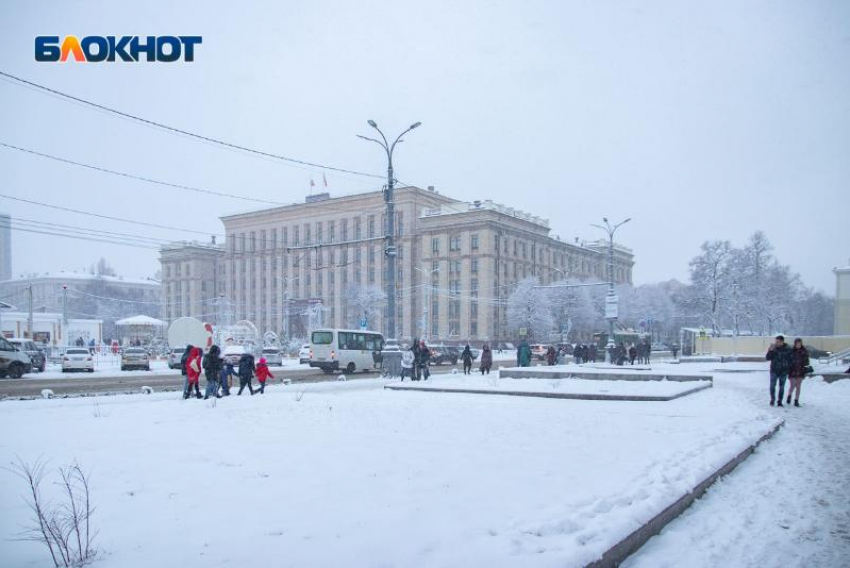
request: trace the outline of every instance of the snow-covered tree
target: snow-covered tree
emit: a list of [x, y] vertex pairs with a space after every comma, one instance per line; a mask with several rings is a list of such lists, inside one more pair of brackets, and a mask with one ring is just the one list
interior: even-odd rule
[[508, 298], [507, 313], [507, 321], [510, 332], [517, 336], [521, 328], [526, 328], [529, 338], [539, 341], [548, 341], [550, 332], [555, 329], [556, 317], [548, 290], [533, 288], [539, 283], [535, 277], [529, 277], [519, 282], [515, 290]]
[[721, 320], [725, 301], [729, 298], [732, 282], [731, 266], [732, 248], [730, 241], [717, 240], [704, 242], [701, 248], [701, 254], [694, 258], [690, 263], [691, 288], [690, 293], [686, 299], [686, 304], [706, 319], [710, 325], [713, 333], [718, 333], [722, 329]]
[[386, 293], [378, 286], [372, 285], [352, 284], [343, 291], [343, 300], [347, 308], [347, 318], [346, 325], [351, 328], [358, 328], [360, 319], [365, 316], [370, 327], [374, 329], [381, 323], [382, 311], [387, 299]]

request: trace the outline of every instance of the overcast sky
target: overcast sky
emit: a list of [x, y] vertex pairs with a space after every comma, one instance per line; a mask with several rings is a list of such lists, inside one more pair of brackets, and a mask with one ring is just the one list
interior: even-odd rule
[[[792, 265], [809, 285], [834, 294], [833, 266], [848, 264], [850, 195], [850, 1], [687, 2], [394, 2], [48, 2], [6, 1], [0, 4], [0, 70], [153, 120], [279, 154], [378, 174], [386, 167], [379, 148], [354, 137], [369, 132], [365, 119], [374, 119], [390, 133], [422, 120], [395, 155], [398, 179], [466, 200], [489, 198], [550, 219], [553, 232], [569, 239], [600, 237], [589, 223], [633, 216], [617, 239], [636, 251], [635, 283], [687, 277], [688, 263], [704, 240], [721, 238], [741, 245], [753, 230], [764, 229], [781, 260]], [[0, 141], [63, 157], [177, 183], [283, 202], [302, 201], [312, 178], [321, 186], [322, 172], [231, 151], [147, 127], [0, 80]], [[220, 214], [256, 208], [256, 204], [165, 188], [85, 170], [0, 148], [0, 194], [210, 233], [221, 233]], [[203, 35], [194, 63], [46, 64], [33, 61], [35, 35]], [[83, 269], [103, 255], [125, 276], [152, 276], [159, 267], [157, 251], [18, 232], [13, 233], [14, 273]], [[171, 239], [199, 236], [57, 212], [0, 198], [0, 210], [19, 217]], [[380, 188], [380, 180], [326, 173], [330, 192], [336, 195]]]

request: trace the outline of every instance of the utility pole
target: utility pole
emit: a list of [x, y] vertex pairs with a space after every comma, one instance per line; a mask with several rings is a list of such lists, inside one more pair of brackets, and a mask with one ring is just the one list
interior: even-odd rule
[[613, 349], [616, 345], [614, 339], [614, 326], [615, 322], [618, 318], [618, 299], [615, 292], [614, 273], [614, 235], [619, 227], [630, 221], [630, 217], [615, 225], [611, 225], [606, 217], [603, 218], [604, 225], [592, 224], [592, 226], [599, 228], [606, 232], [609, 236], [608, 259], [608, 280], [609, 288], [606, 300], [605, 315], [608, 322], [609, 333], [606, 348], [606, 362], [611, 363], [611, 356]]
[[63, 302], [62, 307], [63, 311], [62, 316], [62, 334], [64, 346], [68, 347], [68, 328], [67, 305], [67, 285], [63, 285]]
[[33, 294], [32, 285], [30, 284], [27, 289], [28, 291], [28, 319], [27, 324], [28, 338], [32, 340], [33, 338]]
[[381, 140], [358, 135], [362, 139], [374, 142], [383, 148], [386, 152], [388, 161], [387, 172], [387, 184], [384, 193], [384, 199], [386, 206], [385, 242], [385, 255], [387, 260], [386, 281], [387, 307], [388, 311], [386, 335], [388, 343], [396, 343], [396, 336], [397, 332], [395, 323], [396, 319], [396, 264], [397, 250], [394, 243], [394, 188], [395, 180], [392, 159], [394, 150], [397, 144], [402, 141], [402, 137], [412, 130], [420, 126], [421, 122], [414, 123], [397, 137], [391, 145], [374, 120], [369, 120], [366, 122], [380, 134]]

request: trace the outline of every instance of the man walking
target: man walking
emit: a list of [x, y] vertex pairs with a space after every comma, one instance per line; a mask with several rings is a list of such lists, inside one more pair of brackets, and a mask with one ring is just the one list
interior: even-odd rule
[[[790, 347], [785, 343], [784, 336], [778, 335], [766, 354], [766, 360], [770, 361], [770, 407], [775, 405], [782, 407], [782, 402], [784, 394], [785, 384], [791, 366], [792, 358], [792, 352]], [[778, 400], [776, 397], [776, 389], [777, 382], [779, 383]]]

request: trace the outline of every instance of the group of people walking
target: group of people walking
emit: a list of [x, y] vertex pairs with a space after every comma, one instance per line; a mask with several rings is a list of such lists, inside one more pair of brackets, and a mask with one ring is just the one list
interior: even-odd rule
[[[493, 363], [493, 355], [491, 349], [488, 344], [483, 344], [481, 352], [481, 358], [479, 368], [481, 375], [489, 374], [491, 368]], [[471, 375], [472, 364], [475, 358], [472, 352], [469, 344], [466, 344], [461, 356], [461, 358], [463, 365], [464, 374]]]
[[[411, 347], [402, 353], [402, 360], [401, 381], [408, 376], [412, 381], [427, 380], [430, 376], [431, 349], [426, 344], [424, 339], [414, 340]], [[493, 363], [493, 352], [487, 343], [482, 348], [479, 369], [482, 375], [489, 374]], [[462, 361], [464, 374], [471, 374], [472, 365], [475, 358], [468, 343], [460, 354], [460, 360]]]
[[[218, 345], [212, 345], [206, 354], [202, 354], [202, 349], [188, 344], [181, 359], [181, 371], [184, 378], [183, 400], [193, 397], [200, 399], [219, 398], [230, 395], [234, 377], [238, 378], [239, 388], [236, 394], [240, 396], [246, 387], [252, 396], [257, 392], [263, 395], [268, 378], [274, 378], [264, 357], [256, 363], [253, 355], [247, 352], [241, 355], [235, 367], [231, 361], [224, 359]], [[205, 394], [201, 395], [199, 383], [202, 372], [206, 381]], [[255, 392], [252, 380], [256, 376], [259, 386]]]
[[[803, 378], [813, 372], [808, 353], [801, 338], [795, 339], [792, 348], [785, 341], [784, 336], [778, 335], [767, 351], [766, 360], [770, 361], [770, 406], [777, 406], [782, 407], [786, 380], [790, 380], [790, 387], [785, 404], [790, 404], [794, 397], [794, 406], [799, 407], [800, 392]], [[778, 398], [776, 391], [778, 385]]]

